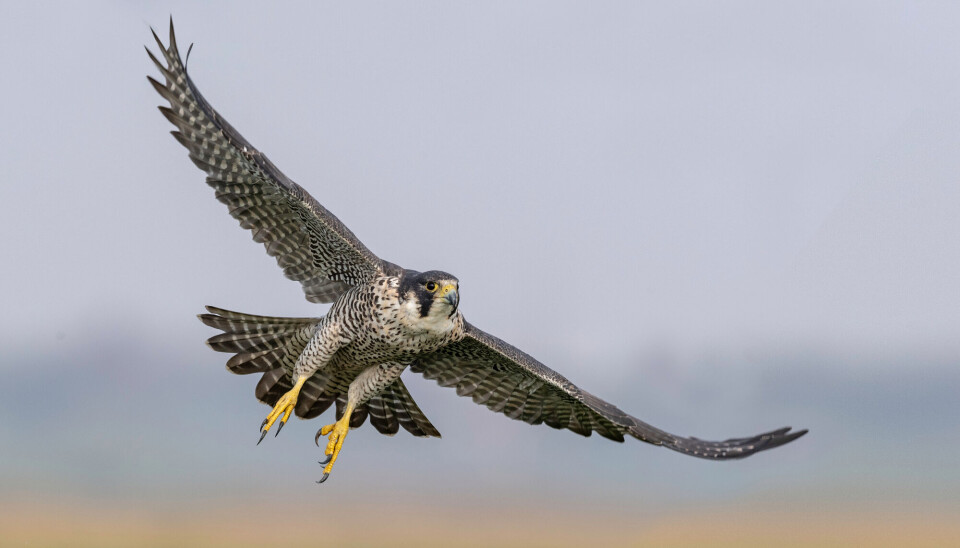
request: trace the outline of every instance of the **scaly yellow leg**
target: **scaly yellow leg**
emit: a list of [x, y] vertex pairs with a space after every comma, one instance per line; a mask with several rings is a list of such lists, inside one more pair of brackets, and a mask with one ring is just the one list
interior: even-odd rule
[[318, 441], [320, 436], [325, 436], [329, 434], [328, 443], [325, 450], [326, 460], [319, 462], [326, 465], [322, 478], [316, 483], [323, 483], [328, 477], [342, 447], [345, 438], [350, 429], [349, 425], [354, 405], [353, 403], [348, 402], [341, 418], [333, 424], [322, 427], [318, 432], [316, 439]]
[[257, 445], [261, 442], [278, 418], [282, 417], [275, 436], [279, 434], [280, 431], [293, 412], [301, 389], [308, 377], [299, 377], [294, 387], [280, 398], [261, 426], [262, 433]]

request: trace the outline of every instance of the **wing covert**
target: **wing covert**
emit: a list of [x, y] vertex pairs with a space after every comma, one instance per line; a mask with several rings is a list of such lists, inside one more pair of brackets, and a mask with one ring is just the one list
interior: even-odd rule
[[459, 395], [471, 397], [476, 402], [516, 420], [570, 430], [588, 437], [594, 432], [621, 443], [626, 435], [696, 457], [719, 460], [740, 458], [787, 443], [805, 434], [806, 430], [791, 432], [788, 427], [750, 437], [714, 442], [676, 436], [645, 423], [603, 400], [579, 388], [564, 377], [515, 347], [465, 322], [466, 334], [464, 339], [418, 359], [410, 368], [443, 386], [454, 387]]
[[169, 45], [165, 47], [154, 32], [154, 36], [167, 65], [162, 64], [147, 47], [147, 52], [166, 80], [162, 83], [148, 76], [150, 82], [160, 95], [169, 101], [170, 107], [160, 106], [161, 113], [178, 128], [171, 134], [188, 150], [191, 160], [207, 174], [206, 183], [215, 189], [217, 199], [228, 206], [230, 214], [246, 229], [250, 229], [254, 240], [264, 244], [267, 253], [275, 258], [287, 277], [301, 283], [307, 299], [313, 302], [332, 302], [349, 287], [376, 276], [387, 265], [364, 246], [351, 231], [301, 187], [287, 177], [265, 156], [255, 148], [209, 105], [190, 78], [178, 50], [171, 19]]

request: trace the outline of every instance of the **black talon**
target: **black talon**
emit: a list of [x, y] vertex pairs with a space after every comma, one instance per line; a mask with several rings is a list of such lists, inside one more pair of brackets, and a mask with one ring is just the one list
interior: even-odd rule
[[268, 431], [264, 430], [266, 431], [262, 431], [262, 433], [259, 440], [258, 439], [257, 445], [259, 445], [261, 441], [262, 442]]
[[267, 424], [268, 420], [269, 419], [264, 419], [260, 427], [260, 430], [263, 431], [264, 426]]
[[319, 461], [318, 462], [319, 464], [324, 465], [328, 464], [332, 458], [332, 455], [327, 455], [325, 460]]
[[315, 438], [315, 443], [319, 448], [319, 439], [321, 436], [321, 430], [318, 430], [316, 435]]
[[280, 431], [283, 427], [285, 423], [286, 422], [281, 421], [275, 434], [275, 438], [279, 433]]
[[328, 476], [329, 478], [329, 473], [324, 473], [323, 477], [319, 480], [316, 483], [320, 484], [327, 480]]

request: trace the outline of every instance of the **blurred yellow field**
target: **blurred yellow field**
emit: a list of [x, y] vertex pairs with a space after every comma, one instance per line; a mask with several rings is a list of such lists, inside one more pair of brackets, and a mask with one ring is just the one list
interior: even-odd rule
[[404, 547], [606, 547], [610, 546], [653, 547], [732, 546], [785, 547], [830, 546], [911, 547], [917, 546], [944, 547], [960, 544], [960, 522], [948, 511], [915, 514], [884, 511], [834, 511], [783, 513], [742, 510], [732, 512], [694, 511], [634, 519], [622, 512], [592, 515], [532, 514], [517, 506], [498, 510], [433, 507], [420, 507], [389, 510], [374, 505], [339, 507], [322, 515], [299, 508], [288, 509], [278, 505], [230, 506], [201, 511], [154, 512], [128, 507], [75, 503], [67, 504], [5, 502], [0, 507], [0, 546], [121, 548], [138, 546], [167, 547], [200, 546], [211, 547], [284, 546], [288, 548], [323, 546], [354, 547], [379, 546]]

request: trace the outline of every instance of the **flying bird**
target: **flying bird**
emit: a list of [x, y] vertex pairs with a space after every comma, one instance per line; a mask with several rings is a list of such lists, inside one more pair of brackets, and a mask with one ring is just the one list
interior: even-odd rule
[[309, 420], [335, 405], [336, 421], [319, 429], [315, 441], [327, 436], [322, 482], [328, 478], [350, 429], [359, 427], [367, 420], [380, 432], [392, 436], [402, 427], [416, 437], [441, 436], [415, 402], [400, 377], [406, 368], [512, 419], [569, 430], [586, 437], [595, 433], [621, 443], [626, 436], [696, 457], [715, 460], [736, 459], [789, 443], [808, 432], [787, 427], [749, 437], [716, 442], [674, 435], [643, 422], [582, 389], [522, 351], [468, 323], [460, 310], [459, 278], [437, 269], [418, 273], [378, 258], [339, 220], [255, 148], [206, 101], [188, 75], [177, 46], [171, 18], [167, 47], [154, 32], [164, 63], [146, 48], [164, 81], [147, 78], [169, 105], [158, 108], [176, 128], [171, 135], [188, 150], [190, 159], [206, 174], [206, 181], [229, 212], [277, 262], [287, 278], [300, 282], [307, 301], [332, 304], [327, 314], [318, 318], [267, 317], [210, 307], [198, 317], [204, 323], [223, 332], [206, 341], [213, 350], [235, 354], [227, 361], [227, 369], [238, 374], [261, 374], [255, 397], [273, 407], [261, 425], [259, 443], [275, 425], [277, 435], [293, 414]]

